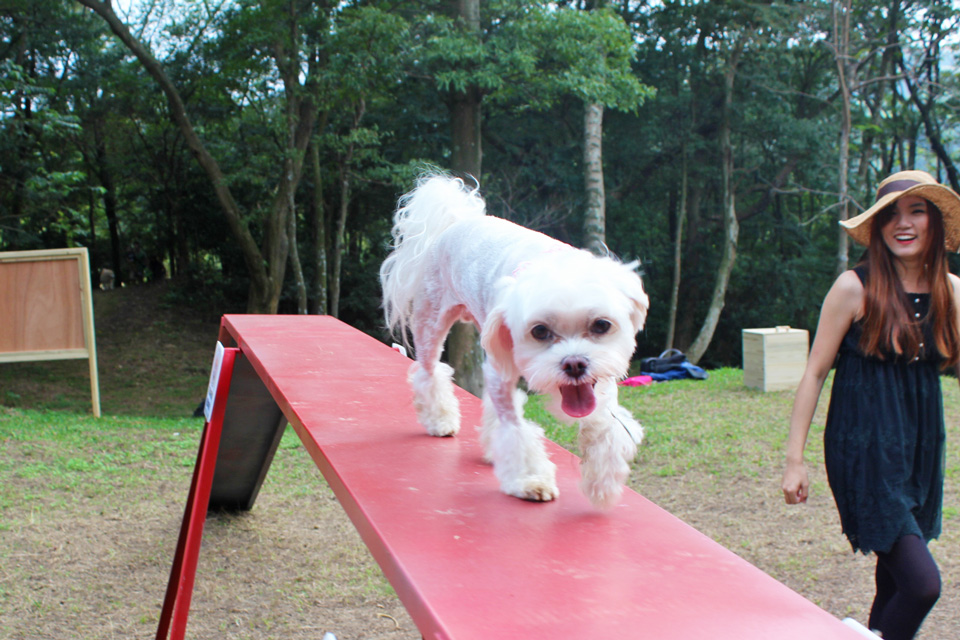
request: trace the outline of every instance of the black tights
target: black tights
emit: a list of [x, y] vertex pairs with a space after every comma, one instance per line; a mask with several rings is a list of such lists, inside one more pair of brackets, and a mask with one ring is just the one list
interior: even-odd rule
[[923, 539], [915, 535], [907, 535], [897, 541], [889, 552], [876, 554], [878, 558], [876, 576], [877, 593], [870, 613], [869, 628], [881, 631], [884, 640], [910, 640], [915, 636], [927, 614], [938, 600], [941, 590], [941, 582], [939, 570]]

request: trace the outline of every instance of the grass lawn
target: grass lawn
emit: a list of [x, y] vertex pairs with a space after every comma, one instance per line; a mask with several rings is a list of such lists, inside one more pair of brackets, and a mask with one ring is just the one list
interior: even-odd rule
[[[120, 291], [111, 297], [98, 293], [96, 305], [104, 418], [91, 417], [85, 361], [0, 365], [0, 638], [153, 638], [203, 422], [190, 416], [205, 392], [217, 323], [165, 305], [160, 291]], [[821, 400], [807, 450], [813, 486], [809, 505], [784, 506], [779, 481], [792, 393], [762, 393], [744, 388], [740, 369], [719, 369], [705, 381], [681, 381], [621, 390], [621, 397], [647, 431], [630, 480], [636, 490], [834, 614], [865, 620], [872, 593], [873, 558], [852, 554], [840, 530], [822, 467], [822, 428], [828, 393]], [[240, 515], [217, 514], [208, 518], [189, 627], [191, 638], [320, 638], [327, 629], [341, 638], [420, 638], [417, 632], [294, 433], [288, 429], [253, 511]], [[944, 593], [919, 637], [928, 640], [953, 637], [960, 626], [960, 526], [958, 519], [960, 394], [956, 379], [943, 379], [949, 442], [943, 536], [931, 546], [944, 574]], [[527, 405], [528, 415], [544, 425], [550, 438], [575, 451], [576, 429], [554, 422], [534, 397]]]

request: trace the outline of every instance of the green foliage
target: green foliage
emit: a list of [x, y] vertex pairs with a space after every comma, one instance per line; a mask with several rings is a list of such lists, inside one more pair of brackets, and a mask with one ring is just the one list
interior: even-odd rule
[[247, 282], [236, 269], [224, 269], [215, 255], [205, 254], [199, 256], [180, 272], [167, 291], [166, 302], [172, 306], [188, 308], [216, 310], [221, 313], [242, 313], [245, 309], [245, 301]]
[[500, 1], [484, 7], [482, 34], [472, 33], [461, 28], [455, 20], [440, 16], [432, 16], [424, 21], [425, 39], [423, 68], [434, 75], [439, 90], [447, 92], [465, 92], [469, 86], [479, 87], [491, 104], [523, 109], [547, 110], [565, 97], [573, 96], [588, 102], [598, 102], [612, 108], [632, 110], [653, 92], [639, 82], [630, 67], [635, 53], [630, 31], [621, 18], [609, 11], [581, 11], [545, 3], [514, 2]]
[[[29, 248], [40, 248], [53, 239], [68, 244], [74, 229], [82, 222], [77, 214], [78, 201], [75, 195], [83, 186], [85, 174], [78, 166], [79, 155], [67, 143], [80, 129], [78, 117], [64, 110], [58, 101], [50, 79], [31, 74], [16, 60], [0, 59], [0, 100], [4, 105], [0, 115], [0, 163], [5, 169], [0, 175], [0, 247], [5, 241]], [[38, 213], [28, 219], [15, 214], [17, 210]]]
[[349, 105], [356, 97], [373, 95], [389, 103], [388, 94], [402, 78], [409, 53], [406, 44], [409, 38], [409, 26], [403, 18], [374, 6], [356, 7], [347, 7], [337, 15], [327, 48], [329, 52], [329, 60], [325, 77], [327, 95]]
[[602, 104], [610, 108], [632, 111], [655, 92], [642, 84], [632, 71], [631, 64], [635, 57], [635, 50], [629, 29], [620, 17], [610, 11], [580, 11], [548, 8], [532, 10], [527, 19], [505, 29], [511, 42], [534, 44], [536, 51], [533, 65], [524, 69], [529, 75], [520, 82], [512, 84], [516, 91], [507, 92], [499, 101], [518, 100], [525, 106], [536, 109], [549, 109], [565, 96], [574, 96], [585, 102]]
[[[396, 196], [410, 187], [419, 167], [451, 164], [450, 105], [456, 94], [476, 87], [483, 97], [483, 190], [492, 211], [575, 244], [580, 242], [583, 210], [582, 124], [584, 103], [604, 104], [607, 245], [625, 259], [640, 258], [653, 305], [637, 353], [648, 356], [663, 350], [673, 274], [673, 241], [687, 185], [676, 345], [689, 345], [702, 322], [722, 247], [720, 121], [725, 73], [736, 63], [730, 123], [734, 160], [733, 186], [740, 225], [738, 256], [707, 364], [738, 364], [740, 329], [784, 323], [811, 329], [832, 274], [836, 244], [839, 114], [831, 3], [632, 3], [483, 1], [477, 30], [467, 30], [449, 2], [338, 2], [239, 0], [222, 4], [161, 2], [134, 11], [135, 29], [175, 82], [195, 129], [219, 166], [257, 245], [266, 247], [275, 231], [268, 226], [290, 150], [289, 129], [300, 117], [289, 110], [306, 101], [318, 115], [312, 138], [321, 158], [317, 173], [305, 163], [295, 200], [300, 260], [308, 280], [326, 278], [314, 242], [330, 265], [338, 215], [344, 210], [342, 317], [378, 335], [377, 267], [384, 255]], [[79, 245], [90, 246], [94, 265], [122, 269], [127, 248], [138, 242], [147, 255], [160, 257], [177, 282], [175, 299], [213, 299], [228, 308], [243, 308], [250, 270], [211, 185], [169, 117], [167, 98], [99, 18], [72, 1], [17, 2], [3, 6], [0, 36], [12, 46], [0, 53], [0, 250]], [[855, 209], [867, 203], [880, 176], [908, 165], [937, 169], [921, 118], [903, 83], [892, 83], [897, 55], [912, 69], [947, 147], [957, 138], [958, 74], [947, 62], [955, 52], [947, 34], [958, 15], [954, 7], [905, 5], [895, 30], [900, 49], [888, 47], [889, 15], [884, 7], [854, 2], [850, 51], [858, 66], [848, 183]], [[291, 311], [297, 292], [288, 268], [280, 308]]]

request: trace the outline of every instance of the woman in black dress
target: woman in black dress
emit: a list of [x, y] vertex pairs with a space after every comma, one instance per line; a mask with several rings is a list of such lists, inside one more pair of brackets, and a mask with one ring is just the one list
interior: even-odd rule
[[948, 272], [946, 252], [960, 248], [960, 196], [922, 171], [904, 171], [888, 177], [879, 186], [875, 205], [842, 224], [853, 238], [868, 249], [862, 262], [838, 277], [825, 298], [807, 366], [798, 388], [791, 417], [782, 487], [787, 504], [805, 503], [810, 485], [803, 461], [803, 452], [822, 386], [835, 360], [836, 366], [824, 436], [826, 470], [845, 534], [855, 550], [877, 553], [876, 590], [868, 625], [886, 640], [912, 639], [940, 594], [940, 573], [926, 543], [940, 534], [945, 435], [939, 372], [958, 365], [960, 358], [960, 279]]

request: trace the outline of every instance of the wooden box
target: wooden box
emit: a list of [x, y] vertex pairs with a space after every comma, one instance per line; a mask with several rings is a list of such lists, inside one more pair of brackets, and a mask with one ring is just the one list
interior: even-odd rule
[[746, 386], [764, 391], [796, 390], [807, 363], [809, 337], [808, 330], [790, 328], [786, 325], [771, 328], [742, 329], [742, 339], [744, 382]]

